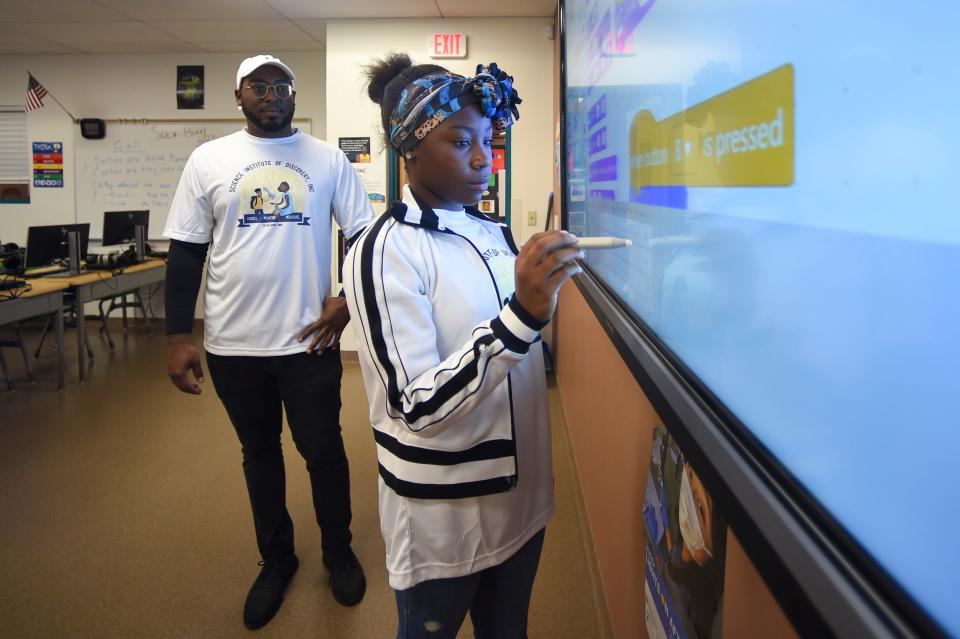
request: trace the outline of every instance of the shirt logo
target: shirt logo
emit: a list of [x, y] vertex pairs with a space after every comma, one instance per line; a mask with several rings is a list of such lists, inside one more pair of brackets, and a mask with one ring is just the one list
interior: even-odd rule
[[507, 257], [514, 257], [513, 253], [509, 250], [492, 248], [493, 249], [487, 249], [482, 252], [481, 255], [486, 262], [493, 258], [498, 256]]
[[296, 199], [288, 181], [284, 180], [272, 188], [265, 185], [253, 187], [245, 203], [250, 211], [238, 219], [238, 228], [245, 228], [255, 224], [273, 224], [294, 223], [298, 225], [309, 226], [309, 217], [295, 210]]

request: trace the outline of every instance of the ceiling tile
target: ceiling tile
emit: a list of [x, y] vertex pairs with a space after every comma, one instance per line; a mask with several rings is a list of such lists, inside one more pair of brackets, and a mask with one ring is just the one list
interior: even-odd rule
[[64, 45], [38, 40], [34, 40], [27, 42], [12, 42], [5, 40], [0, 40], [0, 53], [5, 54], [48, 54], [77, 53], [78, 49]]
[[455, 17], [551, 17], [555, 14], [557, 6], [557, 0], [485, 0], [481, 3], [474, 0], [435, 0], [443, 16], [448, 18]]
[[81, 25], [66, 22], [40, 24], [36, 23], [21, 23], [16, 25], [16, 30], [62, 44], [105, 43], [115, 44], [164, 43], [174, 43], [181, 42], [177, 38], [159, 31], [139, 22], [131, 22], [85, 23]]
[[156, 21], [148, 24], [179, 39], [193, 42], [202, 41], [210, 43], [221, 42], [239, 42], [246, 41], [252, 43], [285, 41], [296, 42], [313, 40], [310, 35], [287, 20], [272, 20], [240, 21], [236, 20], [222, 21]]
[[184, 42], [163, 43], [151, 42], [125, 42], [121, 43], [107, 42], [91, 42], [73, 45], [75, 49], [84, 53], [97, 54], [127, 53], [132, 54], [181, 53], [203, 53], [202, 49], [192, 44]]
[[75, 22], [122, 21], [128, 19], [124, 15], [91, 0], [45, 0], [34, 2], [27, 0], [0, 0], [0, 22], [42, 22], [46, 21]]
[[0, 44], [1, 53], [58, 53], [71, 51], [121, 53], [200, 51], [247, 52], [253, 49], [281, 51], [311, 51], [325, 49], [327, 20], [333, 19], [531, 16], [553, 16], [557, 0], [361, 0], [158, 0], [0, 0], [0, 37], [6, 32], [6, 40]]
[[16, 27], [9, 25], [0, 26], [0, 41], [7, 43], [22, 43], [35, 42], [44, 39], [35, 35], [21, 32], [16, 30]]
[[441, 17], [434, 0], [353, 0], [341, 2], [305, 2], [301, 0], [269, 0], [270, 4], [288, 18], [322, 18], [329, 19], [342, 18]]
[[100, 4], [113, 8], [134, 19], [146, 21], [163, 20], [217, 20], [223, 18], [232, 20], [277, 19], [283, 17], [267, 3], [262, 0], [164, 0], [160, 2], [146, 2], [142, 0], [99, 0]]
[[321, 42], [326, 42], [327, 20], [314, 18], [302, 18], [294, 21], [296, 25]]
[[248, 41], [238, 41], [234, 42], [196, 42], [195, 45], [206, 51], [218, 53], [223, 52], [235, 52], [250, 55], [262, 53], [280, 54], [285, 52], [318, 51], [324, 50], [324, 45], [314, 41], [308, 41], [292, 42], [288, 41], [276, 42], [262, 42], [252, 44]]

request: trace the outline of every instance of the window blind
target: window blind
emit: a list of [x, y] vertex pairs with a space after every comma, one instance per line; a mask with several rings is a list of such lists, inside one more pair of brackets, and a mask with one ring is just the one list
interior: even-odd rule
[[0, 183], [30, 183], [30, 151], [28, 147], [27, 116], [22, 107], [8, 107], [0, 106]]

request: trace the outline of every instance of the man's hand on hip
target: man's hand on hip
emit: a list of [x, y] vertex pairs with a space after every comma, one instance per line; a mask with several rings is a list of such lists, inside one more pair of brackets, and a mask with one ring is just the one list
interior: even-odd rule
[[298, 341], [302, 342], [312, 335], [313, 337], [307, 348], [308, 353], [322, 354], [325, 349], [330, 348], [338, 344], [343, 331], [349, 321], [349, 314], [346, 299], [342, 297], [326, 297], [324, 301], [320, 318], [308, 326], [298, 337]]

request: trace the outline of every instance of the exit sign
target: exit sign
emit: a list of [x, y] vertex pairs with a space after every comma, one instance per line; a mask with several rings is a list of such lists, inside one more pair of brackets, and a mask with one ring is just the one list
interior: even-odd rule
[[467, 39], [465, 35], [461, 33], [435, 33], [430, 36], [428, 47], [428, 55], [432, 58], [462, 58], [466, 57], [467, 53], [466, 47]]

